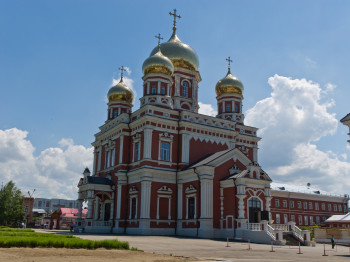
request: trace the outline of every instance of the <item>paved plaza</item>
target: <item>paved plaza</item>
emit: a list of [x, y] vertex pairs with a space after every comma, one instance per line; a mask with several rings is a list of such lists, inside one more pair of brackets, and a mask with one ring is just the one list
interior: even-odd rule
[[[301, 249], [302, 254], [298, 254], [298, 247], [274, 247], [275, 252], [271, 252], [271, 245], [255, 244], [250, 244], [251, 250], [248, 250], [248, 243], [234, 242], [230, 242], [228, 247], [226, 247], [226, 241], [220, 240], [202, 239], [182, 237], [156, 236], [144, 236], [99, 234], [76, 234], [76, 236], [86, 239], [94, 240], [113, 239], [117, 239], [121, 241], [129, 241], [130, 247], [134, 247], [152, 253], [186, 257], [193, 258], [203, 261], [207, 260], [230, 261], [280, 261], [349, 261], [350, 255], [350, 251], [349, 247], [339, 246], [333, 251], [326, 251], [327, 256], [322, 256], [324, 248], [323, 244], [317, 244], [316, 247], [308, 247], [302, 246]], [[45, 230], [45, 232], [60, 233], [64, 233], [61, 231], [53, 231]], [[331, 246], [327, 245], [325, 250], [331, 250]]]

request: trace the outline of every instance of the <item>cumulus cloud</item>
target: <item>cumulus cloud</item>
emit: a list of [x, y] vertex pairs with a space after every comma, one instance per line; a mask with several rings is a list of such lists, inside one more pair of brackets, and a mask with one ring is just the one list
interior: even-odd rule
[[347, 191], [350, 185], [350, 163], [344, 161], [347, 156], [337, 154], [331, 151], [325, 152], [317, 148], [317, 143], [322, 137], [333, 134], [337, 131], [338, 120], [327, 110], [334, 105], [334, 101], [323, 101], [325, 92], [329, 92], [336, 87], [329, 83], [323, 90], [319, 84], [305, 79], [294, 79], [276, 75], [269, 78], [268, 82], [272, 89], [271, 96], [258, 102], [253, 108], [247, 111], [245, 123], [260, 128], [259, 134], [262, 138], [260, 145], [260, 161], [273, 179], [285, 182], [303, 183], [310, 182], [332, 192]]
[[77, 188], [76, 186], [83, 170], [87, 166], [91, 169], [93, 157], [93, 149], [79, 145], [75, 145], [72, 139], [61, 139], [56, 147], [48, 148], [44, 150], [37, 156], [34, 155], [35, 148], [27, 138], [28, 132], [14, 128], [6, 130], [0, 130], [0, 162], [1, 178], [4, 183], [12, 179], [23, 192], [36, 188], [36, 197], [48, 197], [76, 199]]
[[199, 113], [202, 114], [211, 116], [215, 116], [217, 115], [217, 111], [215, 110], [211, 104], [205, 104], [201, 102], [198, 102], [199, 106]]

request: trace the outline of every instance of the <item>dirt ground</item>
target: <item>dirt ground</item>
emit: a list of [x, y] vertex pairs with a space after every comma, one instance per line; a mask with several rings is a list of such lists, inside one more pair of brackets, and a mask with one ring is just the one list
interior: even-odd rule
[[155, 262], [168, 261], [166, 262], [179, 261], [177, 262], [186, 261], [192, 261], [195, 259], [180, 257], [175, 257], [168, 255], [162, 255], [145, 252], [132, 251], [99, 249], [95, 250], [75, 249], [42, 248], [0, 248], [0, 261], [3, 262], [58, 262], [79, 262], [77, 261], [91, 262], [102, 261], [107, 262], [111, 261], [116, 262], [132, 261]]

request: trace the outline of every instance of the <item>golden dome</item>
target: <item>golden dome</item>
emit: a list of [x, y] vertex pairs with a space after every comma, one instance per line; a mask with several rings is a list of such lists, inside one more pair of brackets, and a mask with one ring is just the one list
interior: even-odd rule
[[131, 89], [129, 89], [123, 81], [122, 77], [120, 81], [120, 82], [114, 86], [110, 88], [110, 89], [107, 95], [109, 102], [116, 101], [121, 101], [126, 102], [131, 104], [133, 102], [134, 96], [134, 95]]
[[[188, 45], [182, 42], [181, 41], [176, 34], [175, 30], [172, 35], [168, 41], [161, 44], [160, 49], [163, 55], [169, 58], [173, 64], [174, 67], [182, 67], [190, 70], [194, 70], [198, 71], [199, 63], [198, 57], [195, 51]], [[158, 52], [158, 47], [155, 47], [152, 51], [150, 57]]]
[[148, 74], [149, 73], [161, 73], [169, 75], [172, 75], [174, 71], [174, 67], [170, 59], [163, 55], [161, 51], [159, 49], [158, 52], [151, 56], [146, 59], [143, 64], [142, 69], [144, 75]]
[[226, 76], [219, 81], [216, 86], [216, 92], [217, 96], [219, 96], [225, 94], [237, 94], [242, 95], [244, 90], [242, 82], [236, 77], [235, 76], [231, 74], [230, 70], [229, 70]]

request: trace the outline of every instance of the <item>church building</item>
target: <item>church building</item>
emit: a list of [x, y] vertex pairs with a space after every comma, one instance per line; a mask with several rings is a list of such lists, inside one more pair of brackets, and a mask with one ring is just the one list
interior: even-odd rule
[[[86, 169], [78, 185], [79, 214], [81, 215], [82, 203], [87, 200], [88, 206], [87, 218], [78, 222], [87, 232], [104, 232], [151, 235], [177, 235], [210, 238], [232, 236], [241, 236], [265, 239], [282, 240], [282, 231], [291, 231], [304, 241], [310, 240], [306, 232], [298, 231], [298, 215], [292, 220], [290, 210], [283, 213], [276, 205], [275, 199], [280, 199], [280, 207], [284, 208], [284, 199], [290, 201], [281, 190], [271, 188], [272, 180], [258, 163], [258, 143], [257, 128], [245, 125], [242, 107], [244, 88], [242, 83], [230, 70], [230, 56], [228, 60], [228, 69], [214, 87], [216, 94], [218, 115], [215, 117], [199, 114], [198, 95], [201, 79], [198, 56], [192, 47], [182, 42], [177, 34], [176, 19], [180, 18], [175, 9], [171, 14], [174, 18], [173, 33], [167, 42], [159, 43], [162, 38], [158, 35], [158, 45], [152, 50], [142, 66], [143, 78], [143, 94], [140, 100], [140, 108], [133, 110], [134, 93], [123, 81], [123, 65], [121, 69], [121, 81], [111, 88], [107, 94], [108, 102], [107, 119], [95, 136], [93, 170]], [[344, 197], [324, 198], [325, 203], [335, 204], [344, 210]], [[317, 194], [302, 194], [301, 199], [316, 198]], [[277, 211], [282, 215], [276, 223]], [[275, 228], [275, 224], [286, 224]], [[292, 197], [301, 198], [297, 193]], [[278, 192], [274, 198], [272, 192]], [[287, 219], [283, 214], [288, 213]]]

